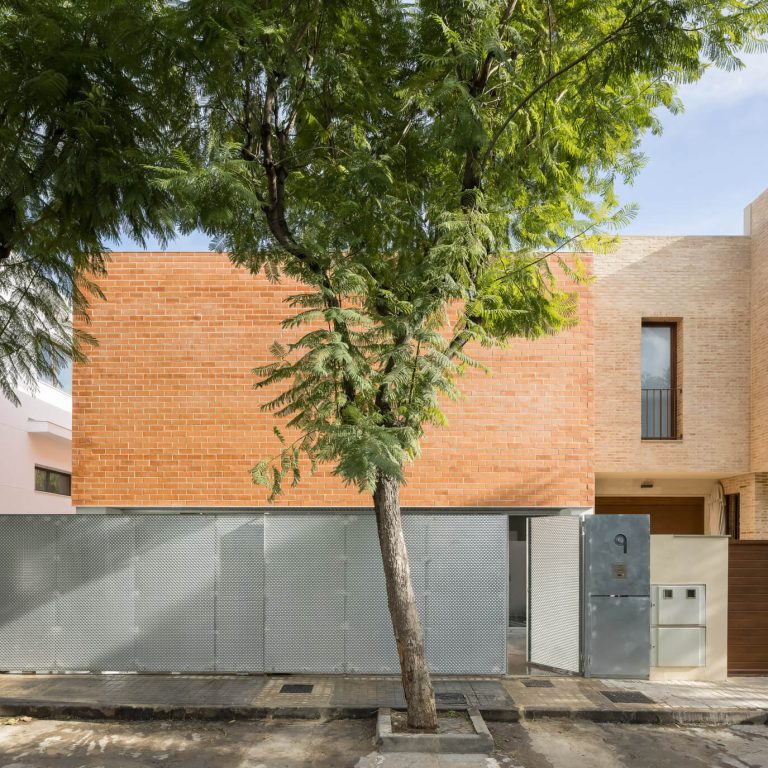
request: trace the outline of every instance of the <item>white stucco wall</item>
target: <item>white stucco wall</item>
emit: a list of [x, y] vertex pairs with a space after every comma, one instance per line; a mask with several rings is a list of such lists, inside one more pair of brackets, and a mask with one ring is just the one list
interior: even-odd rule
[[[16, 407], [0, 394], [0, 514], [57, 514], [74, 512], [70, 497], [34, 491], [34, 465], [71, 473], [72, 396], [41, 382], [35, 396], [20, 391], [21, 406]], [[32, 425], [40, 431], [34, 432], [29, 431]]]
[[706, 650], [705, 665], [700, 667], [651, 667], [650, 680], [725, 680], [727, 673], [728, 536], [701, 536], [651, 535], [651, 584], [686, 585], [704, 584], [706, 588]]

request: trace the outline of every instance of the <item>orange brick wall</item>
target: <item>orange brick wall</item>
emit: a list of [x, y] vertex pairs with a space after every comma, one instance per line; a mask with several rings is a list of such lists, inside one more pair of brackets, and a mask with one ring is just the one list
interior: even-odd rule
[[[266, 492], [252, 484], [248, 471], [256, 460], [277, 451], [273, 417], [258, 410], [267, 395], [253, 390], [252, 367], [270, 361], [268, 349], [273, 340], [289, 341], [296, 332], [281, 331], [278, 323], [289, 311], [280, 301], [292, 291], [233, 267], [225, 256], [206, 253], [113, 253], [108, 275], [101, 283], [107, 301], [93, 303], [91, 332], [100, 340], [87, 365], [75, 366], [73, 430], [73, 503], [78, 506], [253, 506], [265, 504]], [[449, 426], [429, 433], [423, 442], [423, 455], [410, 470], [403, 504], [431, 506], [592, 506], [594, 493], [593, 339], [592, 288], [580, 287], [580, 326], [554, 337], [534, 341], [515, 340], [506, 350], [472, 350], [493, 372], [471, 371], [462, 382], [465, 399], [445, 406]], [[288, 489], [278, 504], [295, 506], [370, 505], [370, 500], [326, 473], [306, 475], [298, 489]]]

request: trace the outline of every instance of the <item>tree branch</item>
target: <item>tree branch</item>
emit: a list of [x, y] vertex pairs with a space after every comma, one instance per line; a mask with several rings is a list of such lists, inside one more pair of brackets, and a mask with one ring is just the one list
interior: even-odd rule
[[603, 37], [583, 54], [549, 75], [535, 86], [516, 106], [497, 130], [484, 152], [480, 162], [481, 168], [485, 166], [490, 155], [504, 132], [518, 113], [540, 92], [546, 88], [549, 84], [586, 60], [625, 31], [628, 26], [660, 2], [660, 0], [656, 0], [638, 11], [635, 15], [626, 17], [622, 24]]
[[[268, 201], [262, 205], [270, 231], [281, 246], [315, 275], [322, 292], [324, 302], [327, 308], [341, 308], [341, 303], [333, 288], [330, 277], [314, 254], [298, 243], [288, 225], [285, 214], [285, 183], [288, 173], [283, 164], [275, 161], [272, 139], [275, 130], [275, 116], [277, 112], [277, 91], [278, 83], [274, 75], [268, 75], [262, 113], [261, 136], [261, 164], [264, 169], [267, 179]], [[341, 320], [333, 320], [334, 327], [350, 350], [354, 350], [349, 329]], [[354, 386], [348, 377], [343, 377], [342, 383], [346, 397], [351, 402], [355, 401], [356, 394]]]

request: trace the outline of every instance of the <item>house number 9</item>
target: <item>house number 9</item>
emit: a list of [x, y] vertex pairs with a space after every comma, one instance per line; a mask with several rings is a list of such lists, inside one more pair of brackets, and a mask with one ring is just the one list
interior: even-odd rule
[[623, 549], [623, 553], [626, 554], [627, 552], [627, 539], [626, 535], [620, 533], [615, 536], [614, 541], [615, 544]]

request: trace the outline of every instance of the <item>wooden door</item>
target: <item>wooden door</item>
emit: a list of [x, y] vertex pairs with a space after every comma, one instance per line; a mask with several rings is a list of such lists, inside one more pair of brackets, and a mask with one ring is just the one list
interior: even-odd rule
[[768, 675], [768, 541], [739, 540], [731, 542], [729, 548], [728, 645], [728, 675]]

